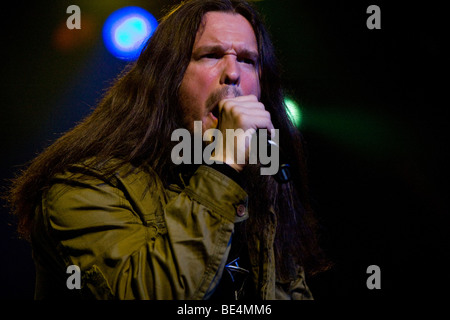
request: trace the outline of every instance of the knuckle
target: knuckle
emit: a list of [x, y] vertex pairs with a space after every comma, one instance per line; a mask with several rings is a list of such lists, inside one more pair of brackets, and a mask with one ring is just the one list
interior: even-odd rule
[[243, 114], [239, 113], [235, 115], [235, 118], [238, 124], [241, 125], [245, 123], [246, 121], [246, 116]]
[[265, 107], [263, 103], [259, 102], [256, 104], [257, 107], [263, 110], [265, 110]]
[[236, 105], [232, 104], [230, 104], [227, 110], [231, 116], [236, 117], [240, 116], [239, 115], [238, 109]]
[[227, 110], [229, 110], [232, 106], [232, 105], [231, 101], [224, 101], [222, 104], [222, 109]]

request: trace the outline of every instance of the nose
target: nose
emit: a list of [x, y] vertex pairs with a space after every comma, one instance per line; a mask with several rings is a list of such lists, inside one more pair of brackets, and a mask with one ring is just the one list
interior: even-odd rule
[[236, 58], [236, 56], [232, 55], [226, 55], [223, 60], [223, 68], [221, 78], [221, 84], [230, 85], [239, 85], [240, 83], [240, 69], [239, 64]]

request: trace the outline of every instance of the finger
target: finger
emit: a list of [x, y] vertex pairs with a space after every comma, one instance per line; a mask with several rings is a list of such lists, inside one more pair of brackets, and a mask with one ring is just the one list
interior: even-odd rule
[[[219, 101], [218, 105], [219, 109], [219, 111], [225, 106], [229, 106], [234, 104], [255, 103], [260, 103], [255, 95], [248, 95], [246, 96], [242, 96], [230, 98], [226, 98]], [[263, 108], [264, 108], [264, 104], [261, 104]]]
[[240, 119], [243, 128], [264, 129], [270, 130], [274, 129], [273, 123], [271, 121], [270, 115], [267, 111], [267, 115], [266, 113], [260, 114], [262, 113], [256, 114], [241, 114], [241, 119]]
[[259, 101], [258, 98], [254, 95], [247, 95], [243, 96], [239, 96], [228, 98], [223, 99], [223, 100], [227, 100], [244, 101]]
[[228, 110], [230, 112], [226, 113], [222, 113], [222, 116], [228, 118], [238, 118], [247, 117], [251, 122], [251, 117], [261, 117], [265, 118], [270, 121], [271, 121], [271, 114], [267, 110], [258, 108], [252, 108], [240, 106], [234, 106], [232, 109]]
[[227, 100], [220, 103], [219, 104], [219, 112], [226, 111], [224, 112], [236, 113], [247, 110], [255, 110], [264, 111], [265, 109], [265, 105], [257, 101], [241, 101], [231, 100]]

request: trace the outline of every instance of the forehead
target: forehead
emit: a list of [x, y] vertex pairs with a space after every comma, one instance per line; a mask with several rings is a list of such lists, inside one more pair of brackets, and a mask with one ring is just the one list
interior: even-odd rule
[[257, 42], [254, 31], [250, 23], [242, 15], [238, 14], [212, 11], [205, 14], [202, 20], [202, 23], [197, 33], [194, 45], [194, 48], [205, 45], [218, 44], [228, 47], [244, 48], [248, 50], [258, 51]]

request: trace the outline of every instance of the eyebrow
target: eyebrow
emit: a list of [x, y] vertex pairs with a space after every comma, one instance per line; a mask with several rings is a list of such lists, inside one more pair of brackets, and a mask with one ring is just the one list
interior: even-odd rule
[[[200, 54], [212, 52], [213, 53], [220, 52], [224, 52], [226, 51], [224, 47], [220, 45], [205, 45], [197, 48], [193, 51], [193, 55], [195, 56]], [[243, 57], [241, 56], [248, 58], [253, 59], [257, 61], [259, 56], [258, 52], [246, 48], [242, 48], [242, 49], [237, 50], [237, 55]]]

